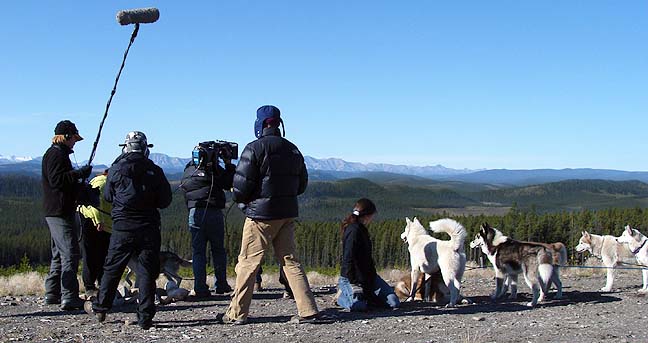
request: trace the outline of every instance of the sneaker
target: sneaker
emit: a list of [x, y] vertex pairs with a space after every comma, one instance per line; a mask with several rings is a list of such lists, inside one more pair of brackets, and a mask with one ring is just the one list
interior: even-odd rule
[[102, 312], [95, 312], [92, 306], [93, 305], [92, 301], [86, 301], [83, 306], [84, 309], [86, 313], [90, 315], [94, 315], [98, 323], [104, 322], [106, 317], [106, 314]]
[[262, 287], [261, 283], [255, 283], [254, 287], [254, 291], [258, 292], [259, 291], [263, 291], [263, 287]]
[[221, 324], [239, 325], [243, 325], [247, 323], [247, 318], [243, 319], [234, 320], [229, 318], [226, 314], [218, 314], [216, 318], [217, 322]]
[[45, 304], [46, 304], [50, 305], [61, 304], [61, 299], [57, 297], [50, 296], [46, 296], [44, 300]]
[[316, 314], [311, 316], [303, 317], [296, 315], [291, 318], [290, 323], [297, 324], [329, 324], [334, 322], [336, 321], [332, 318], [326, 317], [322, 315], [318, 314]]
[[77, 298], [70, 300], [65, 300], [61, 302], [61, 309], [65, 311], [70, 311], [79, 310], [84, 308], [84, 300], [81, 299], [77, 297]]
[[215, 293], [221, 295], [223, 294], [232, 292], [233, 290], [230, 286], [226, 284], [225, 286], [219, 287], [216, 288]]

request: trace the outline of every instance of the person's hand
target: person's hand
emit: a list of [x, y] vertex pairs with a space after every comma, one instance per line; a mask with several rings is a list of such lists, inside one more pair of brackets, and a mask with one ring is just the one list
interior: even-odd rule
[[86, 179], [91, 175], [92, 169], [93, 167], [90, 165], [86, 165], [78, 169], [81, 178]]
[[99, 223], [96, 228], [97, 231], [102, 232], [102, 231], [106, 231], [105, 226], [103, 223]]

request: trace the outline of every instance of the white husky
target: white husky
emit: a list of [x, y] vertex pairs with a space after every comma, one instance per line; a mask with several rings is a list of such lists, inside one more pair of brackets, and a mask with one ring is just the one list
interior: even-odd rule
[[614, 279], [614, 271], [613, 267], [617, 266], [619, 263], [633, 261], [633, 257], [628, 247], [628, 245], [617, 242], [616, 237], [609, 235], [602, 235], [591, 234], [587, 231], [583, 231], [579, 243], [575, 248], [577, 252], [582, 253], [587, 250], [594, 256], [601, 258], [603, 266], [607, 268], [607, 277], [606, 284], [603, 288], [599, 289], [604, 292], [611, 292]]
[[460, 295], [461, 281], [465, 270], [466, 260], [464, 249], [464, 243], [466, 235], [466, 230], [461, 224], [451, 219], [441, 219], [429, 223], [431, 230], [436, 233], [445, 232], [452, 238], [448, 241], [435, 239], [430, 235], [416, 217], [413, 221], [406, 217], [406, 226], [400, 238], [408, 244], [411, 266], [411, 277], [412, 283], [410, 296], [407, 300], [413, 300], [417, 289], [417, 281], [421, 272], [426, 273], [426, 278], [436, 271], [440, 270], [445, 284], [450, 292], [450, 301], [447, 307], [455, 307]]
[[[626, 243], [631, 252], [635, 257], [637, 262], [643, 266], [648, 267], [648, 243], [648, 237], [645, 236], [637, 230], [632, 228], [628, 225], [621, 236], [617, 238], [617, 242], [622, 243]], [[644, 293], [648, 292], [648, 268], [642, 269], [643, 283], [643, 287], [638, 291]]]

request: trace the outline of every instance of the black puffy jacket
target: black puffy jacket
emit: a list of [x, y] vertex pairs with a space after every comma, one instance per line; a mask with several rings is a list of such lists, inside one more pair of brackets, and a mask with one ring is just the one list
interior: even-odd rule
[[189, 209], [197, 207], [202, 208], [206, 207], [220, 209], [225, 207], [226, 200], [224, 190], [229, 190], [232, 186], [235, 167], [233, 164], [226, 164], [224, 168], [217, 166], [217, 172], [206, 171], [202, 168], [197, 170], [197, 166], [190, 162], [185, 168], [182, 179], [180, 188], [184, 191], [184, 195], [187, 207]]
[[134, 231], [141, 228], [160, 227], [160, 217], [158, 208], [166, 208], [171, 202], [172, 198], [170, 185], [162, 169], [141, 153], [128, 153], [120, 156], [109, 169], [104, 194], [104, 198], [113, 205], [111, 215], [113, 219], [113, 231]]
[[67, 145], [59, 144], [53, 144], [46, 152], [42, 159], [42, 173], [43, 201], [45, 216], [70, 216], [74, 214], [76, 207], [75, 201], [80, 187], [80, 181], [81, 177], [78, 171], [73, 169], [69, 156], [73, 152]]
[[233, 196], [234, 202], [245, 204], [244, 211], [246, 216], [253, 219], [266, 220], [298, 217], [298, 205], [297, 196], [305, 191], [308, 181], [308, 175], [302, 154], [294, 144], [281, 136], [278, 128], [265, 128], [260, 138], [248, 144], [241, 154], [233, 182]]

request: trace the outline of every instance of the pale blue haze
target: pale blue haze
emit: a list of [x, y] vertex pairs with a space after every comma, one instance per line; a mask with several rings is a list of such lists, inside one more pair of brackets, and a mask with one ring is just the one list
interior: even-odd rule
[[418, 165], [442, 165], [452, 168], [600, 168], [648, 171], [648, 95], [648, 1], [245, 1], [43, 1], [25, 0], [4, 2], [0, 33], [0, 95], [0, 155], [41, 156], [48, 146], [57, 120], [73, 119], [86, 139], [76, 147], [76, 161], [86, 160], [133, 26], [121, 27], [114, 21], [117, 10], [153, 6], [160, 8], [161, 18], [156, 24], [143, 25], [129, 57], [100, 142], [96, 162], [109, 163], [119, 151], [117, 146], [129, 130], [143, 130], [155, 146], [153, 151], [186, 158], [198, 140], [227, 139], [244, 144], [253, 139], [254, 112], [259, 105], [274, 104], [283, 110], [287, 135], [307, 155], [319, 158], [335, 157], [350, 161]]

